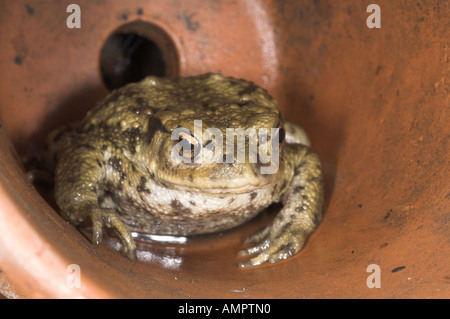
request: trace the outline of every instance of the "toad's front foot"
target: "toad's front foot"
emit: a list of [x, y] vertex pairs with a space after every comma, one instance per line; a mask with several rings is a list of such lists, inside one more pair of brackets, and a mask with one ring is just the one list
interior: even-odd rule
[[133, 238], [127, 226], [119, 219], [118, 215], [114, 211], [106, 209], [96, 207], [92, 209], [91, 214], [93, 237], [93, 241], [96, 245], [100, 244], [103, 238], [103, 230], [106, 229], [109, 234], [119, 239], [123, 247], [124, 251], [133, 262], [137, 261], [136, 246]]
[[300, 251], [309, 235], [302, 227], [294, 225], [290, 223], [283, 224], [275, 222], [247, 238], [244, 244], [251, 243], [256, 243], [256, 245], [241, 250], [238, 254], [240, 256], [248, 256], [258, 254], [254, 257], [247, 261], [240, 263], [240, 267], [244, 268], [256, 266], [267, 262], [274, 263], [288, 258]]

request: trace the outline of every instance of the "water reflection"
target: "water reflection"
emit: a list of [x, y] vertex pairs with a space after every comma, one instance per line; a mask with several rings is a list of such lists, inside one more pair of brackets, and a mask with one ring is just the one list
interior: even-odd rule
[[[184, 245], [187, 241], [187, 237], [179, 236], [152, 235], [133, 232], [132, 233], [133, 238], [137, 239], [136, 243], [137, 245], [137, 257], [140, 262], [156, 264], [161, 264], [164, 268], [172, 270], [179, 270], [184, 259], [183, 257]], [[108, 237], [104, 239], [107, 245], [117, 251], [121, 250], [122, 246], [118, 240], [114, 238]]]
[[149, 251], [146, 251], [138, 250], [137, 253], [138, 260], [144, 262], [155, 263], [159, 263], [165, 268], [173, 270], [179, 270], [182, 264], [183, 260], [184, 259], [180, 256], [174, 256], [166, 254], [162, 255], [159, 255]]
[[[179, 270], [183, 261], [183, 257], [179, 254], [185, 249], [176, 245], [187, 243], [187, 237], [181, 236], [159, 235], [145, 234], [136, 232], [132, 232], [132, 237], [138, 240], [137, 244], [138, 244], [137, 256], [140, 262], [159, 263], [165, 268], [173, 270]], [[171, 246], [170, 244], [175, 244], [175, 246]], [[158, 245], [163, 243], [163, 246]]]
[[187, 242], [187, 237], [181, 236], [160, 235], [142, 234], [143, 233], [133, 232], [132, 233], [133, 238], [148, 240], [165, 243], [170, 243], [183, 244]]

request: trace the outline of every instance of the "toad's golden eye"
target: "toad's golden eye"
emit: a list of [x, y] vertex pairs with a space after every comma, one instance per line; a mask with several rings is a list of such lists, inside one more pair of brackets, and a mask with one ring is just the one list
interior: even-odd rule
[[197, 139], [194, 135], [189, 132], [185, 131], [187, 132], [179, 132], [178, 139], [176, 143], [178, 154], [184, 158], [191, 160], [195, 157], [199, 150], [199, 143]]
[[274, 143], [278, 142], [280, 145], [284, 143], [286, 137], [286, 133], [284, 128], [283, 128], [281, 123], [279, 122], [278, 121], [276, 126], [274, 127], [278, 129], [277, 131], [276, 129], [276, 133], [273, 139], [272, 138], [272, 143]]
[[[282, 145], [285, 140], [286, 134], [284, 128], [280, 128], [278, 131], [277, 136], [278, 134], [278, 143]], [[274, 140], [276, 141], [277, 139], [275, 136]]]

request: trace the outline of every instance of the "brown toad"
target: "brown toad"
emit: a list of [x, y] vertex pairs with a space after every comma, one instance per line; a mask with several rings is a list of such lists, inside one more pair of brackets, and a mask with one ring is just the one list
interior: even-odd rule
[[[94, 244], [100, 244], [105, 229], [118, 238], [131, 259], [136, 261], [136, 247], [130, 231], [153, 234], [186, 236], [221, 231], [234, 227], [250, 219], [271, 203], [281, 202], [283, 207], [272, 223], [246, 240], [255, 246], [241, 250], [238, 255], [256, 256], [241, 264], [242, 267], [259, 265], [267, 261], [274, 262], [288, 258], [298, 252], [320, 221], [323, 194], [321, 166], [318, 157], [311, 149], [305, 132], [296, 125], [283, 120], [274, 99], [263, 89], [250, 82], [226, 77], [216, 74], [171, 79], [151, 77], [115, 90], [86, 115], [81, 122], [69, 125], [51, 134], [47, 140], [57, 157], [55, 173], [55, 197], [63, 217], [76, 225], [86, 220], [92, 222]], [[240, 141], [239, 132], [245, 133]]]

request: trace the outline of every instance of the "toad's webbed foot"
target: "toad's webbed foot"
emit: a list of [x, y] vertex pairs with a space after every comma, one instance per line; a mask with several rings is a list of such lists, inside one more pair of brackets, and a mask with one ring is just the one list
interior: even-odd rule
[[242, 268], [260, 265], [268, 261], [274, 263], [288, 258], [299, 252], [303, 246], [310, 232], [306, 231], [301, 225], [296, 225], [292, 222], [280, 221], [275, 221], [274, 223], [266, 227], [254, 234], [248, 237], [244, 244], [255, 243], [255, 245], [242, 250], [237, 254], [240, 256], [248, 256], [256, 254], [256, 257], [250, 259], [250, 260], [239, 263]]
[[136, 246], [133, 238], [130, 231], [126, 225], [120, 220], [116, 212], [112, 210], [104, 209], [96, 207], [91, 209], [91, 213], [90, 214], [92, 222], [93, 241], [96, 245], [100, 244], [103, 238], [103, 230], [106, 229], [110, 235], [119, 239], [123, 247], [124, 252], [127, 254], [131, 261], [137, 261]]
[[62, 217], [76, 225], [78, 225], [86, 220], [92, 222], [92, 240], [95, 245], [99, 245], [102, 241], [104, 232], [105, 231], [111, 236], [116, 238], [121, 242], [123, 251], [128, 256], [131, 261], [137, 261], [136, 248], [135, 242], [129, 229], [120, 219], [118, 215], [114, 210], [101, 208], [94, 204], [83, 204], [76, 207], [72, 206], [67, 210], [62, 210]]

